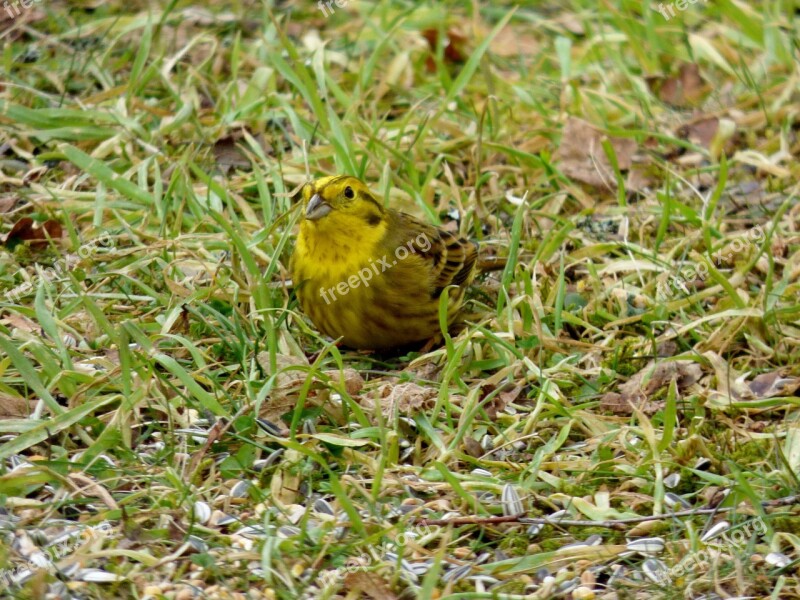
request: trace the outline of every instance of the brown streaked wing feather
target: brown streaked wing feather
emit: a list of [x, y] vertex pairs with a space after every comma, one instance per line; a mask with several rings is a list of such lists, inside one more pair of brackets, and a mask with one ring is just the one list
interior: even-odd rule
[[[437, 297], [448, 284], [461, 286], [469, 283], [478, 255], [478, 247], [475, 243], [420, 221], [408, 214], [389, 210], [389, 218], [394, 221], [389, 230], [395, 233], [402, 233], [402, 237], [395, 240], [397, 247], [411, 242], [417, 254], [430, 261], [432, 280], [434, 288], [433, 296]], [[431, 246], [425, 251], [426, 244], [419, 245], [417, 239], [420, 234], [424, 234]]]
[[455, 285], [461, 286], [470, 282], [478, 254], [478, 247], [476, 243], [456, 236], [447, 232], [443, 232], [446, 250], [446, 257], [445, 266], [440, 275], [439, 282], [440, 286]]

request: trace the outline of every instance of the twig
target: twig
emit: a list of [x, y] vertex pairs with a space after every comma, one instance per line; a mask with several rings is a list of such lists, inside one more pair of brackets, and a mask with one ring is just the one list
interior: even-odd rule
[[[738, 507], [706, 508], [692, 509], [658, 515], [646, 516], [603, 521], [556, 519], [546, 517], [534, 518], [525, 517], [525, 513], [516, 515], [497, 517], [461, 517], [449, 519], [424, 519], [416, 521], [417, 525], [426, 526], [469, 525], [469, 524], [488, 525], [502, 523], [510, 523], [552, 525], [583, 527], [600, 527], [612, 529], [624, 529], [626, 525], [659, 520], [666, 520], [671, 518], [729, 512], [734, 510]], [[788, 497], [765, 501], [761, 502], [761, 506], [765, 508], [794, 505], [800, 503], [800, 494]]]

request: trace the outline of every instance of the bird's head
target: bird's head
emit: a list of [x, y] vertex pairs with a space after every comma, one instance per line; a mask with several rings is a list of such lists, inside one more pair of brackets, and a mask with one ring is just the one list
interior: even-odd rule
[[366, 184], [352, 176], [332, 176], [322, 178], [305, 185], [302, 191], [305, 221], [320, 229], [335, 227], [347, 230], [362, 227], [378, 228], [384, 221], [385, 209], [372, 194]]

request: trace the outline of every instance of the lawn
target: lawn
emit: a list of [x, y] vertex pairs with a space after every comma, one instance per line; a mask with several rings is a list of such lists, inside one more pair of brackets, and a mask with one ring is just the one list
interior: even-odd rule
[[[0, 598], [387, 599], [800, 598], [800, 5], [793, 1], [551, 2], [272, 1], [8, 0], [0, 11]], [[374, 353], [351, 350], [320, 334], [297, 304], [288, 267], [300, 218], [299, 191], [306, 181], [335, 173], [361, 177], [384, 204], [480, 242], [482, 255], [506, 266], [478, 277], [465, 296], [464, 321], [432, 346]]]

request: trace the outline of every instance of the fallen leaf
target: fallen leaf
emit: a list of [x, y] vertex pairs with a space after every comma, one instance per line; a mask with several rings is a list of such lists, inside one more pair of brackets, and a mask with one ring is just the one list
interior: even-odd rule
[[[465, 63], [467, 53], [465, 50], [467, 37], [457, 30], [451, 29], [446, 34], [446, 38], [443, 42], [444, 49], [443, 55], [445, 63], [457, 64]], [[429, 28], [421, 32], [423, 37], [427, 40], [432, 53], [436, 52], [437, 45], [439, 38], [439, 30], [434, 28]], [[429, 72], [434, 72], [436, 68], [435, 62], [433, 56], [426, 57], [426, 67]]]
[[61, 239], [63, 233], [61, 224], [55, 220], [48, 220], [40, 225], [34, 222], [33, 218], [27, 217], [23, 217], [15, 223], [11, 230], [7, 235], [4, 244], [11, 248], [23, 242], [29, 242], [31, 247], [43, 248], [49, 244], [48, 237], [54, 241]]
[[699, 65], [692, 63], [682, 63], [676, 76], [668, 77], [649, 77], [647, 81], [651, 89], [661, 101], [678, 108], [682, 108], [696, 104], [709, 90], [705, 81], [700, 74]]
[[[26, 33], [32, 24], [42, 21], [48, 17], [47, 13], [43, 10], [39, 8], [33, 8], [30, 1], [27, 2], [27, 9], [20, 5], [20, 1], [13, 1], [5, 2], [3, 10], [0, 10], [0, 31], [3, 31], [3, 36], [8, 43], [21, 39]], [[4, 87], [0, 82], [0, 90]]]
[[709, 117], [703, 116], [681, 126], [676, 132], [678, 137], [689, 141], [699, 146], [709, 148], [716, 134], [719, 127], [719, 119], [716, 117]]
[[628, 176], [625, 185], [625, 189], [629, 192], [640, 192], [652, 187], [657, 183], [658, 179], [645, 165], [632, 165], [628, 173]]
[[[262, 405], [259, 416], [273, 422], [279, 422], [281, 417], [295, 408], [300, 390], [308, 376], [308, 370], [291, 367], [309, 367], [309, 362], [303, 358], [280, 354], [275, 357], [277, 369], [272, 389], [267, 399]], [[354, 396], [360, 392], [364, 385], [364, 381], [360, 374], [354, 369], [346, 368], [341, 372], [337, 370], [329, 370], [324, 373], [334, 385], [342, 383], [345, 391], [349, 396]], [[307, 406], [315, 406], [322, 405], [328, 396], [319, 392], [327, 386], [319, 379], [315, 378], [310, 392], [306, 399]], [[268, 352], [262, 352], [257, 355], [257, 360], [266, 373], [270, 373], [270, 361]]]
[[413, 383], [409, 382], [398, 384], [385, 384], [377, 390], [376, 398], [366, 397], [362, 398], [362, 404], [365, 408], [374, 410], [376, 405], [379, 405], [384, 416], [391, 417], [396, 413], [402, 415], [413, 414], [418, 412], [433, 409], [438, 393], [437, 389], [430, 387], [423, 387]]
[[608, 138], [614, 151], [620, 171], [624, 172], [629, 170], [633, 163], [632, 157], [637, 148], [637, 143], [633, 139], [609, 137], [602, 131], [584, 120], [574, 117], [570, 117], [563, 129], [561, 142], [555, 156], [561, 163], [561, 169], [564, 174], [577, 181], [599, 188], [615, 190], [617, 186], [615, 174], [603, 148], [602, 141]]
[[[355, 369], [347, 368], [341, 372], [338, 370], [333, 370], [325, 371], [325, 374], [330, 378], [333, 383], [344, 382], [344, 388], [348, 395], [354, 396], [360, 392], [364, 385], [364, 379]], [[340, 381], [340, 374], [342, 377], [343, 381]]]
[[651, 415], [664, 408], [665, 401], [661, 400], [656, 401], [652, 399], [657, 393], [669, 386], [674, 379], [679, 392], [684, 390], [699, 381], [702, 376], [702, 369], [696, 362], [685, 360], [678, 361], [669, 361], [651, 362], [619, 387], [619, 393], [611, 392], [605, 394], [601, 400], [601, 408], [617, 414], [629, 415], [633, 413], [634, 408], [638, 408], [646, 414]]
[[29, 418], [33, 412], [37, 402], [36, 400], [19, 397], [0, 393], [0, 419], [21, 418]]
[[[515, 401], [523, 389], [521, 386], [515, 386], [510, 389], [500, 392], [493, 396], [491, 400], [483, 405], [489, 419], [493, 421], [497, 419], [497, 415], [505, 409], [507, 405]], [[481, 402], [496, 389], [494, 385], [484, 383], [481, 387]]]
[[398, 596], [394, 594], [384, 581], [377, 573], [359, 570], [350, 572], [344, 577], [344, 586], [348, 591], [348, 598], [352, 592], [358, 595], [363, 594], [374, 600], [397, 600]]
[[7, 194], [0, 197], [0, 213], [6, 213], [13, 209], [19, 199], [19, 197], [15, 194]]
[[37, 333], [41, 332], [41, 326], [34, 321], [22, 315], [15, 312], [9, 312], [0, 319], [0, 323], [29, 333]]
[[735, 370], [717, 353], [709, 350], [703, 354], [714, 370], [716, 382], [716, 390], [710, 390], [706, 405], [718, 408], [727, 408], [731, 402], [745, 398], [749, 399], [753, 394], [745, 382], [745, 375], [740, 374]]
[[479, 458], [485, 454], [485, 451], [479, 442], [468, 436], [467, 435], [464, 439], [462, 444], [464, 452], [469, 456], [475, 458]]
[[800, 387], [800, 377], [784, 377], [780, 371], [775, 371], [757, 375], [752, 381], [748, 383], [748, 387], [756, 399], [760, 399], [781, 396], [792, 396]]
[[510, 26], [505, 26], [495, 37], [490, 44], [489, 48], [492, 53], [501, 57], [532, 56], [538, 53], [540, 49], [540, 43], [532, 36], [530, 27], [518, 28], [513, 28]]
[[[233, 169], [251, 170], [253, 164], [246, 150], [247, 146], [244, 134], [239, 131], [218, 140], [214, 145], [213, 150], [216, 162], [223, 172]], [[266, 155], [270, 155], [272, 149], [264, 139], [262, 133], [252, 136], [260, 146]]]
[[[308, 366], [308, 362], [298, 357], [278, 354], [276, 358], [276, 373], [272, 388], [266, 400], [262, 405], [258, 416], [274, 422], [279, 422], [281, 416], [294, 409], [300, 389], [307, 376], [306, 370], [292, 369], [292, 367]], [[257, 360], [266, 373], [271, 377], [269, 353], [265, 351], [258, 354]]]

